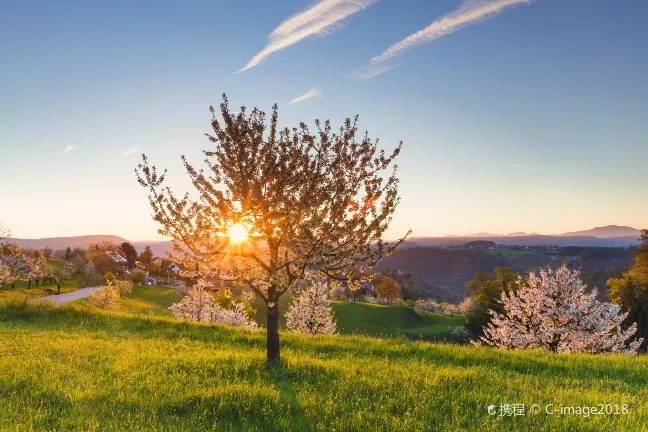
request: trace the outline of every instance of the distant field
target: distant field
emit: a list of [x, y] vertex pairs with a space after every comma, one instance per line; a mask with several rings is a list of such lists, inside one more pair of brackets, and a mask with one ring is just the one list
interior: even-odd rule
[[[171, 318], [119, 313], [104, 313], [80, 306], [26, 306], [0, 303], [0, 430], [43, 430], [86, 431], [109, 430], [240, 431], [438, 431], [552, 430], [643, 431], [648, 423], [646, 357], [574, 355], [553, 355], [540, 352], [501, 352], [494, 349], [353, 336], [308, 337], [281, 332], [283, 364], [275, 369], [265, 367], [265, 333], [175, 321]], [[530, 414], [531, 404], [549, 405], [588, 406], [600, 404], [628, 404], [628, 414], [594, 416]], [[525, 404], [525, 415], [500, 417], [486, 414], [488, 405]]]
[[[338, 332], [342, 334], [359, 334], [377, 337], [403, 336], [410, 339], [441, 340], [447, 337], [448, 332], [457, 326], [465, 324], [466, 318], [462, 315], [457, 315], [451, 319], [445, 315], [435, 314], [420, 314], [409, 308], [399, 305], [395, 306], [375, 305], [362, 302], [333, 301], [332, 305], [337, 323]], [[266, 305], [258, 298], [254, 303], [257, 313], [256, 320], [260, 325], [265, 326], [266, 320]], [[288, 308], [291, 301], [290, 296], [285, 296], [280, 299], [279, 307], [281, 314], [280, 325], [285, 327], [285, 318], [284, 313]]]
[[508, 249], [503, 249], [501, 250], [487, 250], [488, 253], [494, 255], [508, 256], [515, 255], [535, 254], [537, 252], [531, 251], [518, 250]]

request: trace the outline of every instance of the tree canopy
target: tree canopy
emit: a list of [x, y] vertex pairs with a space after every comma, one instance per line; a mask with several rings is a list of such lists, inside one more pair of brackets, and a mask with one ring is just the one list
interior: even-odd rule
[[[403, 242], [406, 236], [390, 245], [382, 239], [399, 201], [395, 159], [401, 150], [401, 143], [389, 154], [378, 148], [378, 140], [358, 133], [357, 118], [346, 120], [336, 133], [329, 121], [315, 121], [314, 132], [303, 122], [291, 129], [279, 129], [278, 106], [274, 106], [268, 123], [265, 113], [255, 107], [249, 114], [244, 106], [234, 115], [224, 95], [218, 120], [216, 109], [211, 108], [213, 133], [206, 134], [214, 146], [204, 152], [207, 169], [195, 168], [184, 155], [182, 161], [195, 189], [193, 194], [176, 195], [165, 183], [166, 171], [160, 172], [149, 164], [146, 155], [136, 171], [139, 183], [149, 190], [154, 220], [161, 224], [160, 233], [174, 240], [172, 260], [185, 266], [184, 276], [243, 281], [268, 305], [268, 361], [279, 361], [278, 299], [302, 278], [319, 277], [332, 282], [363, 283], [362, 279], [348, 277], [353, 272], [364, 274]], [[246, 229], [246, 240], [235, 243], [228, 230], [235, 225]]]

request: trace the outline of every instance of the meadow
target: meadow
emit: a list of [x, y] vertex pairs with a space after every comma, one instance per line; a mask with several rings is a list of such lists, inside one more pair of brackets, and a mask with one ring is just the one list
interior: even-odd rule
[[[365, 431], [417, 430], [642, 430], [648, 422], [645, 356], [554, 355], [541, 352], [503, 352], [488, 348], [362, 336], [339, 335], [311, 337], [282, 332], [282, 365], [270, 369], [265, 365], [265, 332], [178, 321], [169, 317], [121, 312], [102, 312], [81, 303], [60, 307], [9, 302], [0, 304], [0, 397], [4, 404], [0, 414], [0, 430], [243, 430], [314, 430]], [[603, 403], [628, 404], [628, 414], [594, 416], [531, 414], [528, 410], [533, 403], [580, 406]], [[487, 406], [518, 403], [526, 405], [525, 416], [488, 416]]]

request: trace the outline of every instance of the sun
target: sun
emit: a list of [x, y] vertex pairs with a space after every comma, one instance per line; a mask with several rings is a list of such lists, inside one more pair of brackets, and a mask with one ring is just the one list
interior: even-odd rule
[[245, 227], [241, 223], [232, 224], [228, 229], [227, 233], [229, 238], [232, 243], [240, 243], [244, 241], [248, 238], [248, 233]]

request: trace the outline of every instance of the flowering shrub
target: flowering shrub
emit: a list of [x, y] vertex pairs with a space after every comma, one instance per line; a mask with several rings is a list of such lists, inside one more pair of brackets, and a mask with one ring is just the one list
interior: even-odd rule
[[118, 292], [120, 298], [123, 294], [128, 294], [132, 292], [133, 286], [133, 282], [130, 280], [115, 280], [112, 284]]
[[461, 313], [461, 311], [459, 307], [459, 305], [447, 303], [442, 303], [441, 306], [442, 309], [444, 314], [448, 315], [451, 317], [454, 315]]
[[101, 288], [95, 292], [91, 294], [89, 300], [92, 305], [98, 308], [106, 310], [115, 310], [119, 309], [119, 305], [118, 301], [119, 297], [119, 294], [116, 288], [111, 286], [107, 286]]
[[347, 298], [346, 290], [341, 286], [335, 286], [337, 287], [332, 287], [328, 292], [328, 297], [333, 300], [346, 300]]
[[466, 297], [458, 306], [459, 313], [461, 313], [465, 315], [471, 315], [476, 311], [477, 307], [477, 305], [475, 301], [472, 297]]
[[367, 303], [374, 304], [379, 304], [379, 300], [376, 297], [368, 295], [369, 296], [365, 296], [365, 300]]
[[178, 303], [173, 304], [170, 308], [174, 317], [193, 321], [218, 323], [238, 327], [257, 328], [257, 324], [251, 320], [246, 311], [246, 305], [242, 302], [232, 302], [234, 309], [227, 309], [215, 302], [214, 298], [210, 293], [206, 291], [202, 285], [198, 284], [188, 290], [184, 298]]
[[620, 306], [596, 300], [596, 290], [586, 293], [584, 284], [578, 277], [580, 272], [569, 270], [565, 264], [557, 270], [543, 269], [538, 277], [535, 273], [530, 273], [525, 282], [517, 292], [508, 295], [504, 292], [500, 297], [504, 308], [503, 315], [492, 311], [492, 322], [484, 327], [484, 336], [480, 339], [493, 346], [504, 349], [519, 348], [541, 348], [556, 352], [572, 353], [579, 352], [597, 353], [604, 352], [623, 352], [635, 355], [643, 339], [628, 342], [638, 329], [635, 322], [625, 331], [621, 326], [628, 313], [620, 314]]
[[434, 300], [430, 299], [418, 299], [414, 304], [414, 308], [418, 310], [430, 313], [437, 313], [441, 311], [441, 307], [439, 303]]
[[315, 334], [331, 334], [335, 332], [336, 328], [336, 324], [333, 318], [333, 312], [327, 297], [326, 285], [320, 282], [316, 282], [310, 287], [303, 290], [299, 298], [293, 302], [286, 313], [287, 323], [287, 327], [291, 330], [301, 333], [314, 335]]
[[472, 335], [470, 331], [464, 326], [456, 326], [449, 334], [451, 339], [457, 342], [465, 343], [470, 341]]

